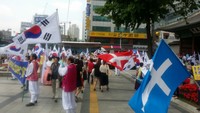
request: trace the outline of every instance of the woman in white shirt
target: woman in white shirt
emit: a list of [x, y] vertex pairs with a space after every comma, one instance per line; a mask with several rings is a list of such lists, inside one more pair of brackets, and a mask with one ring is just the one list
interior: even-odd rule
[[108, 83], [109, 85], [108, 75], [109, 71], [109, 67], [104, 60], [100, 67], [101, 76], [100, 77], [101, 91], [102, 93], [103, 91], [103, 86], [106, 86], [107, 88], [107, 92], [109, 90]]

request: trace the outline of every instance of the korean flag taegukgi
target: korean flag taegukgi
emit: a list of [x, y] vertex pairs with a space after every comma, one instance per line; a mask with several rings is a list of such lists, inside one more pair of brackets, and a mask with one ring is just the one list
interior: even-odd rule
[[147, 73], [144, 78], [139, 88], [132, 97], [129, 102], [130, 107], [137, 113], [167, 113], [171, 98], [173, 94], [176, 89], [186, 78], [190, 76], [189, 72], [187, 71], [180, 61], [165, 42], [166, 41], [162, 40], [158, 48], [153, 57], [153, 66], [150, 72]]
[[18, 44], [19, 45], [27, 44], [44, 43], [61, 43], [61, 39], [60, 35], [59, 26], [58, 12], [55, 12], [50, 16], [33, 26], [30, 29], [26, 30], [17, 36], [13, 38], [14, 43]]

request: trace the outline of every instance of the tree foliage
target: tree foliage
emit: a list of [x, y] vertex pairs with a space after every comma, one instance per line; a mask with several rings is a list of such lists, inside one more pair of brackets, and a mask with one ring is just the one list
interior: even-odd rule
[[[188, 13], [193, 11], [194, 9], [198, 9], [200, 5], [196, 2], [200, 0], [106, 0], [106, 2], [104, 6], [96, 9], [95, 12], [103, 16], [107, 16], [113, 20], [115, 25], [118, 27], [122, 25], [129, 27], [133, 29], [138, 28], [142, 23], [146, 23], [146, 28], [149, 47], [148, 51], [150, 56], [152, 55], [152, 37], [150, 32], [151, 24], [155, 22], [159, 22], [159, 20], [165, 18], [165, 15], [170, 12], [170, 8], [172, 9], [178, 14], [186, 18]], [[175, 5], [175, 3], [179, 3], [181, 5]]]

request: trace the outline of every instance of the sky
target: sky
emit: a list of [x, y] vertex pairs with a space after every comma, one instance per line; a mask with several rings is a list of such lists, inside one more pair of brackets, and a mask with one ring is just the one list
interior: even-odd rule
[[[33, 18], [33, 17], [36, 13], [39, 14], [51, 15], [52, 14], [58, 9], [59, 18], [59, 22], [61, 23], [65, 22], [66, 24], [66, 28], [70, 27], [69, 26], [69, 22], [71, 22], [71, 24], [76, 24], [78, 25], [80, 30], [80, 35], [82, 32], [82, 27], [83, 15], [83, 11], [85, 11], [86, 7], [86, 0], [0, 0], [0, 30], [5, 30], [12, 29], [10, 30], [14, 33], [18, 33], [20, 30], [20, 25], [22, 21], [25, 22], [32, 22]], [[68, 11], [68, 4], [70, 4], [69, 10], [69, 14]]]

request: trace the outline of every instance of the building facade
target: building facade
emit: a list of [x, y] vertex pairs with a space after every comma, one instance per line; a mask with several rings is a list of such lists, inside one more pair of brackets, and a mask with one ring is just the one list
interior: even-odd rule
[[20, 33], [26, 30], [27, 30], [33, 26], [33, 23], [29, 22], [21, 22], [20, 31]]
[[[199, 46], [200, 38], [200, 19], [199, 21], [200, 15], [200, 9], [197, 9], [187, 15], [187, 20], [186, 20], [181, 16], [177, 16], [173, 10], [168, 14], [167, 14], [165, 19], [164, 19], [160, 22], [155, 24], [155, 29], [160, 30], [168, 31], [170, 32], [174, 32], [177, 39], [180, 39], [179, 45], [180, 51], [179, 49], [179, 54], [183, 55], [188, 54], [186, 53], [192, 54], [195, 52], [200, 52], [200, 44]], [[181, 7], [179, 3], [174, 3], [178, 6]]]
[[69, 37], [74, 40], [78, 40], [79, 38], [79, 27], [75, 24], [73, 24], [69, 26], [68, 33]]
[[82, 30], [82, 35], [81, 40], [83, 41], [87, 41], [87, 36], [86, 23], [86, 13], [87, 12], [83, 11], [83, 16], [82, 27], [83, 25]]
[[40, 22], [48, 17], [48, 15], [45, 15], [35, 14], [33, 18], [33, 23], [34, 25]]
[[121, 50], [132, 49], [134, 47], [138, 49], [140, 49], [139, 47], [141, 47], [141, 45], [145, 45], [141, 49], [145, 50], [147, 49], [147, 43], [146, 38], [147, 40], [146, 32], [143, 27], [146, 25], [143, 25], [138, 29], [134, 31], [131, 31], [130, 28], [125, 29], [125, 27], [123, 26], [119, 28], [118, 28], [114, 25], [112, 20], [105, 16], [100, 16], [100, 15], [95, 13], [95, 9], [101, 7], [105, 4], [106, 0], [87, 0], [86, 15], [86, 22], [87, 40], [89, 40], [91, 42], [101, 42], [102, 46], [107, 47], [114, 47], [112, 48], [107, 48], [110, 49], [115, 49], [115, 46], [119, 51], [119, 47]]
[[20, 31], [20, 33], [24, 31], [29, 29], [30, 28], [34, 25], [47, 18], [49, 16], [47, 15], [43, 15], [35, 14], [33, 17], [33, 18], [32, 22], [21, 22]]

